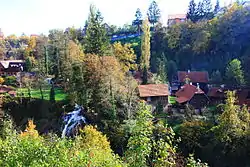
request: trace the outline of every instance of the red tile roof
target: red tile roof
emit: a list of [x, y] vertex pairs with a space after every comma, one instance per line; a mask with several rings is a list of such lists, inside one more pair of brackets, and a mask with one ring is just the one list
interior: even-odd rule
[[168, 85], [166, 84], [150, 84], [146, 85], [140, 85], [138, 86], [139, 90], [139, 93], [140, 97], [147, 97], [162, 96], [166, 96], [170, 95]]
[[178, 71], [178, 81], [181, 82], [185, 82], [185, 79], [188, 78], [192, 81], [190, 82], [197, 83], [208, 83], [209, 79], [208, 81], [209, 76], [208, 78], [208, 73], [206, 72], [202, 72], [194, 71], [190, 72], [182, 71]]
[[179, 103], [183, 103], [188, 101], [192, 99], [192, 97], [196, 94], [204, 94], [204, 92], [200, 89], [193, 85], [187, 84], [185, 84], [180, 90], [175, 93], [177, 94], [175, 94], [177, 98], [176, 101]]

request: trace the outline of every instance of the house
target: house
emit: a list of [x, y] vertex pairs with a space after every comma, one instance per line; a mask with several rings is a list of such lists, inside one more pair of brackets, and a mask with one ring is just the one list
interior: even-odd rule
[[168, 103], [168, 96], [170, 95], [169, 92], [169, 88], [167, 84], [149, 84], [147, 85], [139, 85], [138, 87], [139, 91], [139, 95], [141, 99], [146, 101], [150, 104], [155, 106], [159, 104], [163, 104], [161, 105], [166, 106]]
[[223, 88], [219, 87], [214, 87], [210, 88], [207, 94], [207, 96], [208, 96], [210, 100], [210, 104], [212, 105], [216, 105], [224, 103], [225, 99], [225, 92]]
[[3, 75], [17, 75], [17, 73], [23, 71], [24, 69], [25, 62], [22, 60], [4, 60], [0, 61], [0, 74]]
[[198, 83], [200, 88], [200, 89], [204, 91], [206, 94], [208, 91], [208, 87], [209, 77], [208, 72], [202, 71], [191, 71], [187, 70], [189, 71], [178, 71], [177, 74], [177, 80], [171, 84], [176, 86], [171, 90], [175, 91], [179, 90], [183, 85], [188, 83], [192, 83], [192, 85], [198, 86]]
[[182, 86], [180, 90], [179, 90], [175, 93], [176, 99], [177, 102], [182, 105], [189, 104], [195, 109], [197, 109], [199, 110], [203, 108], [208, 105], [209, 100], [205, 93], [199, 87], [199, 83], [197, 87], [191, 84], [184, 84], [186, 85]]
[[175, 14], [173, 15], [168, 15], [168, 26], [170, 26], [177, 23], [185, 22], [187, 20], [186, 15], [187, 14]]

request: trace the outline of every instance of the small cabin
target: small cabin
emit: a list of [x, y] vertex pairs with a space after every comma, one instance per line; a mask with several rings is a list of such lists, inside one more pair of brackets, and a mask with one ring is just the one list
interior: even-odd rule
[[160, 105], [166, 106], [168, 103], [169, 90], [168, 84], [150, 84], [146, 85], [139, 85], [138, 90], [139, 88], [139, 97], [143, 100], [147, 102], [149, 104], [156, 106], [158, 104], [162, 104]]

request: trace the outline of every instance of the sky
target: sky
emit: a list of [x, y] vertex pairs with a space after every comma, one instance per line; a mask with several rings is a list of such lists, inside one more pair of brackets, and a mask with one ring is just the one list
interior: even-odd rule
[[[94, 4], [101, 12], [106, 23], [121, 26], [125, 24], [130, 24], [134, 18], [135, 12], [137, 8], [140, 8], [145, 18], [146, 12], [152, 0], [0, 0], [0, 27], [5, 36], [12, 34], [19, 35], [23, 33], [27, 35], [34, 34], [47, 34], [50, 29], [63, 29], [74, 26], [76, 28], [83, 27], [86, 19], [88, 18], [89, 8], [90, 4]], [[166, 25], [169, 14], [182, 14], [186, 13], [189, 2], [189, 0], [156, 0], [161, 10], [161, 22]], [[232, 1], [230, 0], [220, 0], [221, 7], [228, 4]], [[216, 0], [211, 0], [215, 4]]]

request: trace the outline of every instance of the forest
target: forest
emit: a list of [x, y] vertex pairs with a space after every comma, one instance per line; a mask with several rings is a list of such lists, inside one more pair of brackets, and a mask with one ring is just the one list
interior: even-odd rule
[[[210, 0], [202, 0], [198, 2], [191, 0], [188, 7], [187, 17], [186, 21], [167, 26], [160, 22], [161, 14], [158, 4], [154, 0], [148, 7], [147, 16], [143, 16], [139, 8], [135, 11], [135, 19], [128, 25], [121, 27], [106, 24], [100, 10], [92, 4], [89, 9], [89, 15], [83, 28], [68, 27], [63, 30], [58, 29], [50, 30], [48, 35], [38, 35], [28, 36], [24, 34], [19, 37], [11, 35], [0, 40], [0, 59], [6, 61], [23, 60], [25, 64], [23, 71], [16, 76], [4, 75], [0, 76], [0, 85], [16, 92], [15, 96], [0, 93], [0, 166], [13, 167], [46, 167], [50, 166], [61, 167], [121, 167], [125, 166], [134, 167], [250, 167], [250, 119], [249, 106], [237, 103], [237, 96], [236, 89], [248, 88], [250, 81], [250, 7], [244, 2], [236, 2], [224, 7], [220, 6], [219, 1], [213, 6]], [[163, 110], [163, 106], [158, 105], [152, 113], [153, 107], [138, 96], [138, 86], [152, 84], [168, 84], [170, 87], [177, 77], [177, 71], [207, 71], [209, 75], [209, 84], [216, 86], [225, 85], [231, 88], [225, 94], [225, 100], [219, 104], [205, 108], [204, 114], [197, 116], [194, 110], [185, 105], [184, 114], [179, 117]], [[135, 32], [141, 35], [117, 40], [111, 40], [112, 36], [120, 34], [134, 34]], [[74, 114], [80, 114], [73, 124], [69, 124], [70, 120], [67, 116]], [[140, 74], [141, 83], [135, 77], [136, 73]], [[67, 125], [70, 131], [64, 131]]]

